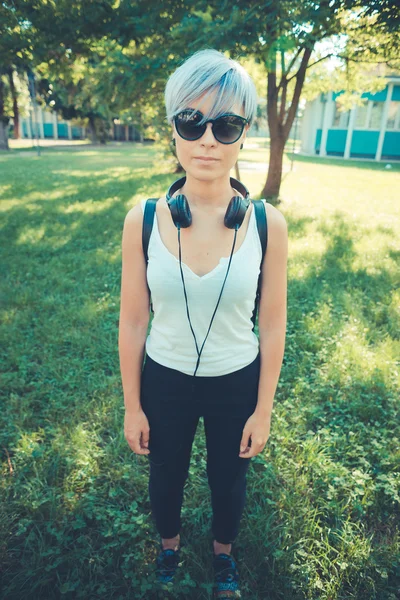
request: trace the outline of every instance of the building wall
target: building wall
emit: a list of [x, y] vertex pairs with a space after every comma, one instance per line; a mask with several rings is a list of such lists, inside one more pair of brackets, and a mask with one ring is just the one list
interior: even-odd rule
[[318, 98], [310, 102], [307, 102], [304, 111], [302, 119], [301, 136], [301, 151], [309, 154], [314, 154], [314, 142], [317, 130], [322, 126], [324, 104]]
[[86, 137], [85, 127], [73, 125], [72, 121], [66, 121], [60, 118], [57, 114], [50, 111], [44, 110], [40, 107], [37, 107], [35, 115], [34, 111], [29, 117], [20, 117], [20, 134], [22, 138], [29, 139], [37, 137], [43, 139], [82, 139]]
[[336, 100], [340, 93], [321, 94], [317, 99], [306, 104], [303, 123], [302, 152], [308, 154], [314, 154], [324, 156], [336, 156], [360, 158], [370, 158], [378, 160], [400, 160], [400, 77], [388, 82], [385, 89], [375, 94], [365, 93], [361, 96], [367, 100], [364, 105], [345, 112], [340, 112]]
[[[57, 114], [38, 107], [35, 116], [34, 112], [29, 118], [20, 117], [20, 125], [21, 137], [30, 139], [37, 137], [44, 139], [82, 139], [86, 138], [87, 132], [85, 127], [74, 125], [72, 121], [67, 121], [60, 118]], [[111, 130], [112, 139], [119, 141], [141, 141], [140, 132], [132, 125], [128, 125], [113, 123]]]

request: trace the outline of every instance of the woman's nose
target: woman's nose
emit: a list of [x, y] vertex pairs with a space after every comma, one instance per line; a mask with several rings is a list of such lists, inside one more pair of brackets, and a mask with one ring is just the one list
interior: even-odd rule
[[208, 122], [206, 126], [206, 130], [203, 135], [200, 139], [204, 142], [210, 143], [214, 143], [216, 141], [212, 131], [212, 123]]

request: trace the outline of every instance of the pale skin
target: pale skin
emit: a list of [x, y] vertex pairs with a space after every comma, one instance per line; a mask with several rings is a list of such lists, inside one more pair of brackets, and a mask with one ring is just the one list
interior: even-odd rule
[[[238, 141], [229, 145], [220, 144], [212, 134], [212, 124], [208, 123], [204, 135], [198, 140], [188, 141], [181, 138], [173, 127], [177, 156], [186, 174], [186, 181], [179, 193], [186, 194], [192, 215], [192, 226], [181, 229], [181, 260], [200, 276], [213, 270], [222, 256], [229, 257], [232, 247], [234, 231], [224, 227], [224, 214], [233, 195], [241, 195], [230, 186], [230, 173], [237, 161], [241, 143], [247, 138], [247, 125]], [[268, 249], [263, 262], [261, 293], [258, 317], [261, 362], [257, 407], [245, 424], [238, 453], [241, 458], [249, 459], [262, 452], [269, 438], [272, 407], [283, 359], [286, 329], [286, 317], [288, 237], [287, 226], [283, 213], [267, 202], [266, 207], [268, 223]], [[146, 277], [146, 266], [142, 248], [142, 227], [143, 215], [141, 207], [138, 203], [128, 213], [125, 219], [122, 242], [122, 272], [119, 340], [120, 362], [125, 404], [124, 435], [132, 451], [140, 455], [149, 454], [150, 426], [140, 404], [140, 380], [149, 318], [150, 301]], [[164, 196], [157, 202], [156, 211], [161, 239], [168, 250], [178, 258], [179, 254], [177, 232]], [[251, 205], [237, 234], [235, 253], [244, 240], [250, 216]], [[191, 108], [197, 108], [204, 113], [212, 106], [213, 97], [202, 97], [191, 103]], [[213, 540], [214, 554], [231, 553], [231, 544], [223, 544]], [[173, 538], [162, 539], [163, 548], [178, 549], [180, 538], [179, 534]], [[194, 157], [207, 156], [218, 158], [217, 162], [204, 163]], [[244, 116], [241, 106], [235, 106], [230, 112]]]

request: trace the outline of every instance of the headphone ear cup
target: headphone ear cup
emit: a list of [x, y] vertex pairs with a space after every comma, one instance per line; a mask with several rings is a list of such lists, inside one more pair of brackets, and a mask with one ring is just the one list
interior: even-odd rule
[[243, 198], [239, 196], [233, 196], [230, 201], [224, 217], [224, 223], [227, 228], [234, 229], [237, 224], [239, 229], [242, 224], [245, 216], [245, 215], [250, 203], [250, 201]]
[[170, 210], [173, 221], [176, 227], [187, 228], [192, 224], [192, 218], [190, 208], [186, 196], [182, 194], [178, 194], [178, 195], [167, 200], [167, 203]]

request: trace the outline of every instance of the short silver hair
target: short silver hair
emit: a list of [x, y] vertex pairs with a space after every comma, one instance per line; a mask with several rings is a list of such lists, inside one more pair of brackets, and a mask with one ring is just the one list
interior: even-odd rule
[[[215, 91], [219, 92], [211, 109], [204, 117], [200, 123], [203, 124], [206, 120], [216, 118], [225, 113], [231, 112], [233, 107], [236, 103], [243, 108], [244, 115], [251, 126], [256, 114], [258, 99], [254, 82], [246, 70], [235, 60], [228, 58], [222, 53], [214, 49], [204, 49], [196, 52], [187, 59], [172, 73], [167, 82], [164, 95], [168, 122], [172, 124], [173, 118], [184, 109], [191, 108], [191, 102], [199, 98], [202, 94], [206, 94], [204, 100]], [[200, 104], [197, 108], [201, 111]]]

